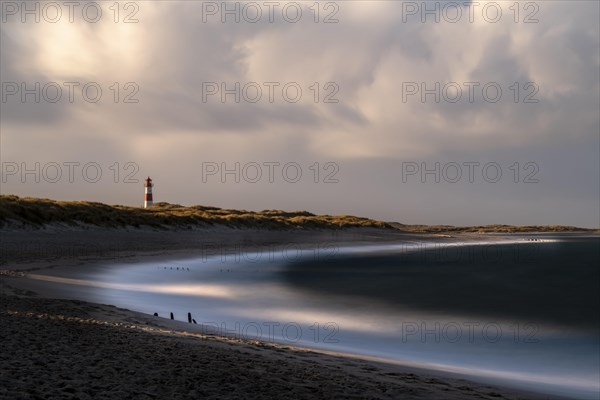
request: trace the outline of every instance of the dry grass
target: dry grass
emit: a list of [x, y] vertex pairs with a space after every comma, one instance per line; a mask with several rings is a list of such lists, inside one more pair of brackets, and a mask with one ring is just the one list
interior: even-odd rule
[[147, 226], [159, 228], [183, 228], [219, 225], [235, 228], [282, 229], [336, 229], [360, 227], [383, 228], [413, 233], [442, 234], [475, 233], [519, 233], [542, 232], [599, 232], [599, 230], [587, 229], [570, 226], [522, 226], [496, 225], [461, 227], [442, 225], [435, 226], [421, 225], [405, 225], [393, 222], [389, 223], [360, 217], [346, 216], [315, 215], [306, 211], [263, 210], [259, 212], [225, 209], [198, 205], [187, 207], [176, 204], [158, 203], [148, 209], [83, 201], [71, 202], [34, 198], [22, 198], [12, 195], [0, 195], [0, 227], [15, 222], [30, 226], [40, 227], [46, 224], [59, 223], [74, 225], [81, 223], [104, 227], [118, 228], [128, 226], [138, 227]]
[[62, 223], [72, 225], [81, 223], [104, 227], [118, 227], [131, 226], [135, 227], [148, 226], [160, 228], [220, 225], [237, 228], [282, 229], [333, 229], [357, 227], [392, 228], [388, 223], [352, 216], [315, 215], [305, 211], [286, 212], [279, 210], [266, 210], [259, 212], [223, 209], [215, 207], [195, 206], [187, 207], [175, 204], [159, 203], [148, 209], [83, 201], [71, 202], [34, 198], [22, 198], [12, 195], [1, 195], [0, 200], [0, 227], [13, 221], [32, 226], [41, 226], [52, 223]]
[[589, 229], [572, 226], [553, 225], [535, 226], [490, 225], [482, 226], [473, 226], [425, 225], [405, 225], [397, 223], [389, 223], [395, 228], [406, 232], [417, 233], [434, 233], [441, 234], [464, 233], [521, 233], [544, 232], [600, 232], [596, 229]]

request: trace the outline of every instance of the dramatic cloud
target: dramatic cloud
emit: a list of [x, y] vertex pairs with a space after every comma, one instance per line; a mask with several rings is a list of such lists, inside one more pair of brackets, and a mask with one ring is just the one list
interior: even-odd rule
[[[30, 13], [22, 15], [21, 2], [2, 2], [2, 91], [1, 152], [4, 171], [1, 193], [139, 204], [141, 184], [123, 183], [124, 165], [131, 161], [140, 167], [134, 176], [151, 175], [156, 180], [156, 199], [162, 201], [254, 209], [277, 208], [359, 214], [376, 218], [419, 223], [484, 224], [490, 223], [599, 225], [599, 111], [600, 107], [598, 3], [586, 1], [520, 2], [425, 2], [360, 1], [324, 2], [278, 2], [271, 15], [266, 2], [228, 2], [226, 8], [240, 10], [239, 17], [222, 12], [223, 2], [182, 1], [178, 2], [120, 2], [117, 17], [113, 3], [79, 2], [70, 23], [67, 6], [57, 1], [63, 16], [55, 23], [50, 22], [56, 15], [47, 2], [39, 3], [39, 24]], [[104, 177], [94, 184], [82, 179], [34, 182], [35, 176], [6, 175], [6, 168], [68, 162], [98, 162]], [[231, 173], [222, 184], [220, 174], [203, 177], [203, 162], [231, 167], [240, 162], [240, 184]], [[263, 179], [249, 183], [250, 162], [262, 163], [279, 162], [273, 184], [267, 179], [268, 167], [263, 165]], [[296, 161], [302, 168], [302, 179], [295, 183], [280, 174], [283, 164]], [[502, 178], [496, 183], [481, 170], [491, 163], [501, 168]], [[21, 102], [21, 83], [30, 89], [40, 82], [40, 102], [30, 93]], [[439, 184], [432, 173], [421, 183], [421, 166], [434, 169], [439, 161]], [[88, 83], [86, 95], [93, 97], [98, 86], [103, 90], [99, 102], [86, 101], [82, 89]], [[221, 89], [233, 90], [239, 81], [239, 103], [232, 92], [222, 100]], [[452, 184], [454, 163], [461, 165], [463, 177]], [[473, 183], [467, 175], [469, 162], [477, 162]], [[97, 3], [103, 11], [99, 21], [91, 24]], [[417, 173], [407, 176], [407, 162], [420, 167]], [[62, 89], [62, 99], [52, 104], [57, 85]], [[114, 183], [114, 163], [119, 162], [119, 183]], [[323, 183], [328, 174], [340, 182]], [[297, 102], [292, 102], [298, 88], [303, 91]], [[69, 87], [73, 88], [73, 102], [69, 102]], [[124, 103], [128, 95], [138, 103]], [[302, 16], [292, 24], [300, 7]], [[123, 23], [127, 17], [138, 22]]]

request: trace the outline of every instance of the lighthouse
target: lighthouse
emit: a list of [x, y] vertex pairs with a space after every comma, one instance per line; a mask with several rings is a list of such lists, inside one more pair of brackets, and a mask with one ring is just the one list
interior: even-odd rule
[[147, 208], [153, 205], [152, 189], [153, 185], [152, 180], [149, 176], [145, 181], [144, 187], [145, 189], [144, 204], [144, 208]]

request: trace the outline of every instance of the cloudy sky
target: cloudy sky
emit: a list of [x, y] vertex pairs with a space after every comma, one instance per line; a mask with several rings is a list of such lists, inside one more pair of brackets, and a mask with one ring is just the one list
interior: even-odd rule
[[351, 214], [406, 223], [443, 224], [559, 224], [599, 227], [600, 162], [599, 9], [598, 1], [448, 2], [354, 1], [262, 2], [141, 1], [123, 2], [30, 2], [26, 11], [20, 2], [2, 1], [1, 47], [1, 124], [2, 194], [137, 205], [143, 202], [142, 178], [153, 177], [155, 201], [248, 209], [305, 209], [316, 213]]

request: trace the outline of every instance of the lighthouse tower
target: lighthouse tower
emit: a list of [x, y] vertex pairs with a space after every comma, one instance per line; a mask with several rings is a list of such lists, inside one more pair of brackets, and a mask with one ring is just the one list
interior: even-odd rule
[[149, 176], [145, 181], [144, 187], [145, 189], [144, 204], [144, 208], [148, 208], [148, 207], [152, 206], [153, 202], [152, 189], [153, 185], [152, 180]]

